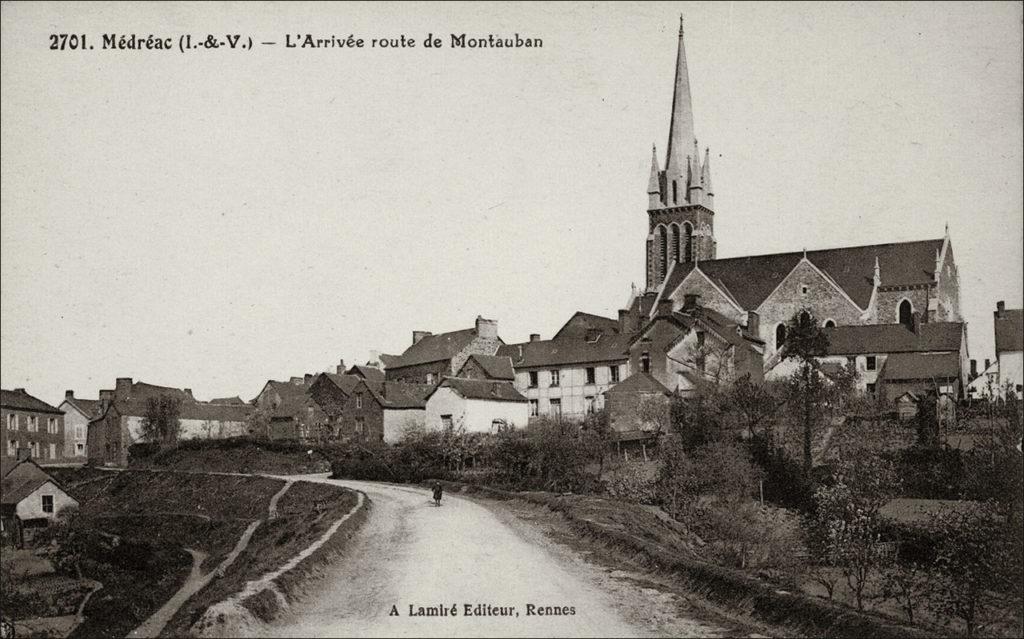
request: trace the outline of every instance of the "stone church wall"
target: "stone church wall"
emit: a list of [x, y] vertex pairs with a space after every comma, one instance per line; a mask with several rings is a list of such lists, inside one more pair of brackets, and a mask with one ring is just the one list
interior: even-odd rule
[[[923, 287], [909, 290], [879, 290], [877, 301], [877, 315], [876, 324], [889, 324], [898, 323], [899, 319], [898, 307], [904, 299], [909, 300], [914, 312], [925, 313], [928, 307], [929, 290]], [[935, 321], [930, 316], [929, 321]]]
[[709, 281], [706, 276], [696, 270], [687, 275], [675, 292], [665, 291], [670, 296], [674, 303], [674, 308], [678, 309], [683, 306], [685, 294], [696, 294], [701, 295], [698, 302], [700, 306], [708, 308], [718, 312], [732, 320], [742, 324], [746, 324], [746, 314], [738, 309], [715, 287]]

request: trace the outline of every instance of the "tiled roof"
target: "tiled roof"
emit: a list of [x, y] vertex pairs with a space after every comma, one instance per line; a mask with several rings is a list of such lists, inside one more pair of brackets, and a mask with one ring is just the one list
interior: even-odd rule
[[475, 361], [484, 371], [490, 379], [514, 381], [515, 375], [511, 360], [509, 356], [489, 355], [480, 355], [474, 354], [469, 357], [463, 367], [464, 368], [471, 361]]
[[[877, 256], [880, 267], [881, 286], [886, 286], [927, 284], [933, 282], [936, 252], [941, 250], [944, 240], [938, 239], [810, 251], [806, 252], [807, 259], [824, 272], [862, 309], [868, 306], [873, 288], [874, 265]], [[764, 301], [803, 258], [804, 252], [786, 253], [728, 258], [676, 264], [665, 286], [665, 294], [670, 294], [696, 266], [719, 286], [745, 310], [755, 310]]]
[[23, 390], [0, 390], [0, 405], [1, 407], [30, 412], [38, 412], [60, 414], [64, 414], [59, 409], [29, 394]]
[[919, 379], [938, 379], [955, 378], [960, 375], [960, 362], [958, 353], [895, 353], [887, 358], [879, 377], [889, 381]]
[[558, 339], [573, 336], [584, 336], [587, 330], [594, 329], [598, 330], [604, 333], [619, 333], [619, 325], [618, 320], [580, 311], [577, 311], [556, 333], [552, 339]]
[[363, 365], [353, 365], [347, 372], [346, 374], [360, 376], [368, 380], [382, 382], [385, 378], [385, 373], [381, 370], [373, 366]]
[[520, 394], [510, 382], [479, 380], [472, 380], [463, 378], [447, 377], [436, 388], [446, 387], [450, 388], [466, 399], [477, 399], [493, 401], [520, 402], [528, 402], [527, 398]]
[[499, 347], [497, 355], [511, 358], [512, 364], [516, 369], [605, 362], [620, 362], [627, 359], [630, 341], [634, 334], [630, 333], [622, 333], [612, 334], [604, 333], [595, 342], [588, 342], [582, 336], [578, 336], [505, 345]]
[[848, 355], [882, 353], [917, 352], [947, 352], [960, 350], [963, 333], [963, 324], [955, 322], [920, 323], [918, 334], [903, 324], [883, 324], [840, 326], [823, 329], [829, 341], [829, 355]]
[[47, 482], [52, 482], [59, 487], [61, 486], [32, 460], [25, 460], [15, 465], [0, 481], [0, 503], [10, 506], [17, 504], [41, 486]]
[[386, 366], [390, 368], [398, 368], [451, 359], [468, 346], [477, 336], [475, 328], [424, 336]]
[[1003, 318], [994, 317], [995, 347], [997, 354], [1003, 352], [1024, 350], [1024, 309], [1006, 309], [1003, 314]]
[[648, 373], [642, 372], [638, 372], [631, 375], [605, 392], [607, 395], [623, 393], [649, 393], [654, 392], [667, 394], [671, 394], [671, 391], [655, 378]]
[[368, 382], [367, 385], [384, 409], [425, 409], [427, 395], [434, 389], [434, 385], [403, 383], [405, 382], [382, 382], [376, 383]]
[[164, 396], [176, 399], [180, 402], [179, 417], [183, 419], [218, 421], [245, 421], [254, 409], [248, 404], [230, 404], [199, 402], [183, 390], [171, 387], [166, 387], [140, 382], [133, 382], [127, 396], [115, 392], [114, 406], [121, 415], [142, 417], [146, 415], [149, 400]]
[[363, 378], [355, 375], [351, 375], [347, 374], [341, 375], [333, 373], [322, 373], [323, 376], [330, 380], [330, 381], [347, 395], [351, 394], [355, 387], [359, 385]]
[[66, 398], [65, 401], [73, 405], [83, 414], [88, 417], [93, 417], [99, 414], [101, 409], [102, 403], [98, 400], [89, 400], [76, 397]]

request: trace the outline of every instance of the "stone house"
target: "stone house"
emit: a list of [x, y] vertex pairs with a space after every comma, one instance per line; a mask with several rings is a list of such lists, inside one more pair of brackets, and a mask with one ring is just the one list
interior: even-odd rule
[[[747, 374], [754, 383], [763, 381], [763, 355], [764, 345], [757, 336], [757, 316], [753, 314], [743, 323], [737, 322], [713, 309], [700, 305], [697, 294], [690, 294], [678, 310], [670, 300], [660, 300], [647, 324], [632, 336], [629, 345], [630, 368], [635, 371], [649, 374], [664, 387], [684, 395], [694, 392], [701, 383], [725, 384]], [[754, 327], [753, 332], [748, 331], [748, 326]]]
[[78, 502], [66, 492], [60, 484], [50, 476], [31, 459], [26, 449], [22, 449], [24, 458], [13, 466], [0, 481], [0, 534], [5, 542], [10, 542], [19, 547], [30, 541], [34, 531], [47, 526], [67, 507], [77, 507]]
[[59, 409], [27, 393], [23, 387], [12, 390], [0, 390], [0, 463], [0, 472], [4, 472], [17, 462], [20, 449], [28, 449], [33, 459], [42, 462], [61, 462], [65, 460], [65, 436], [64, 413]]
[[154, 385], [143, 382], [133, 382], [132, 378], [117, 378], [115, 390], [100, 390], [100, 415], [89, 422], [87, 447], [89, 464], [125, 467], [128, 463], [130, 448], [133, 444], [150, 442], [144, 431], [144, 424], [150, 400], [165, 397], [177, 400], [179, 408], [179, 424], [178, 439], [210, 439], [227, 438], [254, 434], [251, 428], [254, 409], [252, 405], [228, 403], [218, 404], [196, 400], [189, 389], [182, 389]]
[[529, 406], [527, 398], [517, 391], [512, 382], [466, 379], [446, 376], [431, 392], [426, 399], [425, 427], [429, 430], [440, 430], [448, 428], [464, 428], [467, 433], [495, 433], [507, 428], [525, 427], [529, 419]]
[[397, 381], [420, 384], [437, 384], [442, 377], [454, 375], [472, 354], [493, 355], [503, 343], [498, 334], [497, 322], [477, 316], [474, 328], [439, 334], [435, 334], [425, 331], [413, 331], [412, 344], [400, 355], [381, 355], [387, 381]]
[[531, 417], [545, 416], [557, 419], [582, 420], [587, 414], [604, 408], [604, 391], [630, 375], [628, 350], [633, 334], [626, 331], [625, 323], [618, 320], [577, 311], [550, 340], [541, 340], [539, 334], [533, 334], [528, 342], [504, 345], [498, 349], [498, 356], [509, 358], [514, 369], [516, 390], [527, 398]]
[[312, 385], [317, 380], [311, 373], [301, 377], [292, 377], [286, 382], [268, 380], [252, 403], [255, 409], [256, 434], [275, 440], [282, 439], [306, 441], [320, 441], [329, 437], [328, 416], [311, 392]]
[[1001, 395], [1008, 387], [1020, 398], [1024, 389], [1024, 321], [1024, 309], [1006, 309], [1004, 301], [999, 301], [993, 315], [996, 357], [996, 363], [998, 367], [998, 386]]
[[646, 448], [652, 444], [666, 421], [669, 410], [669, 402], [672, 392], [652, 375], [645, 372], [637, 372], [605, 392], [609, 423], [618, 454], [628, 454], [629, 450], [639, 447], [642, 455], [646, 456]]
[[92, 400], [75, 397], [73, 390], [66, 390], [65, 399], [57, 408], [65, 413], [65, 438], [64, 455], [67, 460], [82, 463], [87, 462], [87, 441], [88, 423], [100, 413], [101, 403], [98, 399]]
[[322, 407], [327, 417], [332, 436], [344, 440], [384, 441], [390, 443], [397, 441], [406, 428], [424, 425], [425, 398], [433, 387], [432, 385], [385, 381], [374, 375], [340, 374], [324, 373], [316, 378], [311, 387], [311, 393]]

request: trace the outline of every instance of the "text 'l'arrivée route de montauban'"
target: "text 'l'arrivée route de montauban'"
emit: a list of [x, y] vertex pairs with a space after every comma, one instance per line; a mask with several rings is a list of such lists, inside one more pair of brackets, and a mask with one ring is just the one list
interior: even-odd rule
[[[333, 35], [325, 37], [317, 37], [312, 34], [286, 34], [284, 44], [286, 48], [424, 48], [444, 48], [446, 43], [442, 37], [430, 33], [421, 40], [415, 37], [402, 34], [395, 36], [368, 38], [351, 35], [340, 37]], [[541, 38], [524, 37], [517, 33], [511, 35], [481, 34], [474, 36], [450, 33], [447, 46], [460, 49], [509, 48], [543, 48], [543, 42]]]

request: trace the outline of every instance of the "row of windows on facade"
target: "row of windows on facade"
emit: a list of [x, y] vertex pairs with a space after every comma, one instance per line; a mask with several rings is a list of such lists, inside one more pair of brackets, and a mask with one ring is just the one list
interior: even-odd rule
[[[32, 457], [38, 459], [49, 459], [53, 460], [58, 458], [57, 443], [49, 443], [47, 449], [41, 449], [40, 442], [28, 442], [27, 448], [30, 449]], [[16, 457], [19, 444], [18, 440], [8, 440], [7, 445], [7, 456], [12, 457]], [[84, 454], [84, 445], [78, 443], [77, 450], [79, 454]], [[48, 456], [42, 455], [42, 452], [47, 452]]]
[[[560, 387], [561, 372], [558, 368], [548, 371], [550, 376], [549, 387]], [[586, 380], [584, 384], [591, 385], [596, 385], [596, 367], [585, 367]], [[609, 372], [609, 379], [610, 383], [617, 383], [620, 379], [619, 365], [608, 366]], [[539, 385], [539, 371], [529, 371], [529, 388], [537, 388]]]
[[[563, 415], [561, 399], [548, 399], [548, 410], [545, 414], [557, 419], [561, 418]], [[593, 414], [598, 408], [595, 396], [588, 395], [584, 397], [585, 407], [585, 414]], [[540, 415], [540, 407], [539, 400], [532, 398], [529, 402], [530, 417], [536, 417]]]
[[[24, 424], [26, 432], [38, 432], [38, 416], [34, 415], [23, 415], [24, 419], [20, 421]], [[11, 413], [7, 415], [7, 429], [11, 431], [19, 430], [18, 426], [19, 422], [17, 414]], [[47, 432], [53, 434], [59, 434], [59, 429], [57, 417], [49, 417], [47, 420]]]

